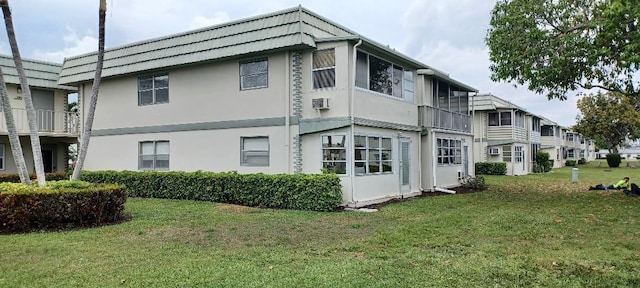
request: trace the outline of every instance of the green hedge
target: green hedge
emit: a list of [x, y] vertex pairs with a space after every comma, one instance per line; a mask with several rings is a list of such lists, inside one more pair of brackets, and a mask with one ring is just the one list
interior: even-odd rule
[[576, 166], [576, 160], [566, 160], [565, 162], [565, 166]]
[[[68, 180], [69, 178], [67, 173], [63, 172], [58, 172], [54, 173], [47, 173], [45, 174], [45, 178], [47, 181], [51, 181]], [[0, 182], [4, 182], [19, 183], [21, 182], [18, 174], [0, 174]], [[30, 178], [33, 180], [37, 179], [36, 174], [35, 174], [30, 174]]]
[[475, 170], [477, 175], [506, 175], [507, 169], [506, 163], [502, 162], [479, 162], [475, 163]]
[[75, 183], [80, 181], [59, 181], [68, 182], [72, 184], [51, 182], [46, 186], [26, 185], [15, 183], [0, 183], [0, 233], [22, 232], [37, 229], [57, 228], [78, 225], [93, 225], [113, 222], [121, 219], [127, 195], [125, 187], [121, 185], [107, 184], [96, 185], [90, 183], [86, 185]]
[[246, 206], [271, 208], [322, 211], [334, 211], [342, 202], [342, 189], [339, 178], [334, 174], [280, 174], [276, 175], [258, 174], [241, 174], [234, 172], [219, 173], [207, 172], [160, 172], [146, 171], [142, 172], [134, 171], [84, 171], [81, 180], [96, 183], [116, 183], [125, 185], [128, 189], [129, 196], [138, 197], [181, 199], [207, 201], [235, 204]]

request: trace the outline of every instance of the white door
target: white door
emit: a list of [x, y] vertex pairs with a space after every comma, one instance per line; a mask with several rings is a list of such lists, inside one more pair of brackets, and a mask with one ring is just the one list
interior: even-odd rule
[[410, 186], [411, 179], [410, 174], [411, 176], [410, 163], [410, 139], [406, 138], [400, 138], [399, 144], [400, 148], [399, 150], [400, 154], [399, 156], [400, 164], [400, 187], [403, 194], [411, 191], [411, 184]]

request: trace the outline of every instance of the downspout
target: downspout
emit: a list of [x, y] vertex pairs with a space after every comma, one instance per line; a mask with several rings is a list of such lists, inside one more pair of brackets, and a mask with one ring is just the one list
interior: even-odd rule
[[[351, 89], [349, 89], [349, 93], [350, 101], [349, 105], [350, 113], [350, 146], [353, 147], [355, 140], [355, 127], [354, 108], [355, 88], [357, 56], [357, 48], [363, 43], [362, 39], [358, 39], [360, 40], [353, 46], [353, 58], [352, 69], [351, 73], [352, 77], [349, 85], [351, 85]], [[351, 169], [350, 173], [351, 191], [351, 200], [350, 202], [355, 204], [355, 198], [354, 196], [356, 187], [355, 182], [355, 164], [354, 157], [353, 148], [351, 148], [351, 152], [347, 155], [351, 155], [350, 164]]]
[[284, 133], [285, 141], [285, 154], [286, 172], [287, 174], [291, 173], [291, 156], [290, 133], [290, 118], [291, 94], [290, 67], [291, 69], [290, 57], [290, 53], [288, 50], [285, 54], [285, 61], [286, 65], [285, 74], [285, 87], [287, 87], [286, 97], [285, 104], [285, 129]]

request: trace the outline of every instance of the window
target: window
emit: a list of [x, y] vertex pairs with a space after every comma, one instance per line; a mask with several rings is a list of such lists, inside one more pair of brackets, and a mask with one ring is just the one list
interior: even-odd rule
[[346, 145], [345, 146], [346, 136], [344, 135], [323, 135], [322, 138], [323, 169], [326, 169], [334, 173], [339, 174], [346, 174], [347, 168]]
[[355, 136], [354, 149], [355, 174], [361, 174], [393, 173], [392, 150], [392, 138], [365, 136]]
[[500, 114], [501, 126], [510, 126], [511, 124], [511, 112], [501, 112]]
[[567, 158], [566, 156], [565, 160], [566, 158], [573, 159], [575, 158], [575, 151], [574, 149], [571, 149], [567, 150]]
[[355, 86], [369, 90], [410, 101], [413, 101], [414, 84], [413, 81], [413, 72], [406, 70], [401, 66], [392, 63], [359, 50], [356, 55], [356, 77]]
[[514, 161], [519, 163], [523, 162], [523, 146], [515, 146], [514, 149], [515, 150], [514, 155]]
[[554, 131], [553, 127], [549, 126], [542, 126], [541, 129], [541, 136], [554, 136]]
[[5, 170], [5, 158], [6, 160], [5, 153], [5, 144], [0, 144], [0, 170]]
[[269, 137], [241, 137], [241, 166], [269, 166]]
[[240, 64], [240, 85], [241, 90], [264, 88], [268, 87], [268, 63], [267, 59], [262, 59], [249, 62], [245, 62]]
[[493, 113], [488, 113], [488, 117], [489, 121], [488, 125], [491, 126], [511, 126], [511, 112], [491, 112]]
[[531, 144], [531, 158], [534, 162], [536, 160], [536, 156], [538, 151], [540, 151], [540, 144]]
[[461, 150], [462, 144], [461, 146], [462, 140], [437, 138], [436, 140], [437, 144], [437, 149], [438, 153], [437, 157], [438, 164], [444, 165], [445, 164], [462, 164], [461, 154], [462, 156]]
[[335, 87], [335, 49], [327, 49], [325, 50], [319, 50], [313, 52], [313, 62], [312, 66], [313, 82], [313, 87], [314, 89]]
[[169, 78], [168, 74], [164, 74], [160, 75], [148, 76], [138, 78], [138, 97], [139, 105], [145, 105], [152, 104], [165, 103], [169, 101], [169, 92], [168, 88], [169, 84]]
[[[523, 113], [517, 112], [515, 114], [515, 126], [518, 127], [524, 128], [525, 126], [525, 117]], [[511, 117], [511, 115], [508, 116]]]
[[574, 141], [574, 134], [570, 133], [567, 133], [567, 141]]
[[148, 170], [169, 171], [169, 156], [170, 152], [169, 145], [169, 141], [145, 141], [139, 143], [139, 170]]
[[503, 158], [503, 162], [507, 162], [507, 163], [512, 161], [512, 150], [510, 145], [505, 145], [501, 147], [503, 148], [502, 149], [503, 153], [502, 152]]
[[532, 131], [541, 132], [541, 119], [537, 118], [533, 117], [535, 118], [532, 118]]

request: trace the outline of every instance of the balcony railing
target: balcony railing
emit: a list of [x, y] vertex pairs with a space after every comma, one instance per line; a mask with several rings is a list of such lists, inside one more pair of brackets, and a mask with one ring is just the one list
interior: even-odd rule
[[419, 116], [420, 126], [424, 127], [465, 132], [470, 133], [471, 129], [470, 116], [468, 115], [429, 106], [419, 106]]
[[[74, 112], [43, 110], [36, 110], [36, 118], [38, 127], [40, 133], [63, 134], [70, 134], [67, 136], [77, 136], [79, 133], [79, 128], [80, 120], [78, 114]], [[17, 132], [21, 134], [25, 134], [30, 133], [27, 118], [26, 109], [18, 108], [12, 108], [13, 112], [14, 120]], [[4, 117], [4, 113], [0, 110], [0, 132], [8, 132], [8, 131]]]

